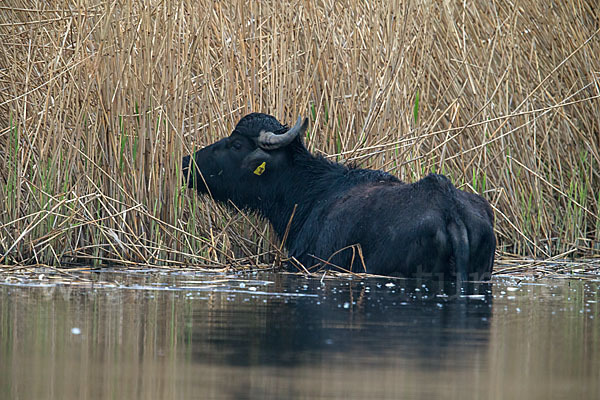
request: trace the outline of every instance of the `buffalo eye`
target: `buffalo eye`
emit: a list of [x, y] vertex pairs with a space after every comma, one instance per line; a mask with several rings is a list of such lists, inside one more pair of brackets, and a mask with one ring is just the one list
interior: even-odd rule
[[240, 150], [242, 148], [242, 144], [241, 141], [236, 139], [235, 141], [234, 139], [230, 145], [230, 146], [237, 150]]

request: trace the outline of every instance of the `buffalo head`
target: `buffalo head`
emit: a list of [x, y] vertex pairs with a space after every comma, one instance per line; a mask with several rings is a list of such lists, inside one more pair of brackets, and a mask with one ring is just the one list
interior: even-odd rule
[[287, 147], [292, 143], [302, 137], [308, 126], [308, 120], [299, 117], [295, 125], [291, 128], [281, 124], [272, 116], [259, 113], [253, 113], [242, 118], [229, 136], [218, 141], [198, 151], [192, 156], [184, 157], [182, 163], [184, 178], [190, 188], [196, 188], [198, 192], [208, 193], [217, 200], [235, 199], [240, 195], [249, 195], [254, 185], [263, 184], [269, 181], [280, 171], [288, 166], [291, 160]]

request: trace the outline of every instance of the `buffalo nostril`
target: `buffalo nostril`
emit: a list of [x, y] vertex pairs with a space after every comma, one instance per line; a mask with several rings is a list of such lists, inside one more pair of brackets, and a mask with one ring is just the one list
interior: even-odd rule
[[190, 161], [191, 157], [189, 155], [182, 158], [182, 171], [183, 179], [184, 183], [187, 182], [189, 173], [189, 169]]
[[190, 156], [188, 155], [189, 156], [184, 156], [182, 160], [182, 165], [184, 169], [189, 167], [190, 160]]

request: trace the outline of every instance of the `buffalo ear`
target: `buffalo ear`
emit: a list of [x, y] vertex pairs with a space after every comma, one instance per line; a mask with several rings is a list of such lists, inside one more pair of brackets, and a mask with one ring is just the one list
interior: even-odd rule
[[256, 175], [261, 175], [268, 167], [268, 165], [272, 158], [268, 153], [261, 149], [259, 147], [243, 159], [241, 167], [245, 170], [250, 170]]

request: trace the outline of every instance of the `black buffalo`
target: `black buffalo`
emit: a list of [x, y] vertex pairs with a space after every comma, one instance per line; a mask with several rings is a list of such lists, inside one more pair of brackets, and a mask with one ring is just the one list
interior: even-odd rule
[[238, 207], [256, 211], [270, 221], [287, 248], [292, 265], [310, 270], [318, 268], [336, 268], [376, 274], [467, 280], [489, 279], [492, 270], [496, 241], [493, 229], [493, 212], [487, 201], [480, 196], [458, 190], [445, 176], [432, 174], [415, 183], [408, 184], [383, 171], [348, 167], [311, 154], [304, 145], [302, 140], [309, 121], [300, 119], [290, 130], [270, 115], [253, 113], [241, 118], [230, 136], [196, 152], [193, 157], [183, 157], [183, 171], [189, 185], [221, 202], [231, 201]]

